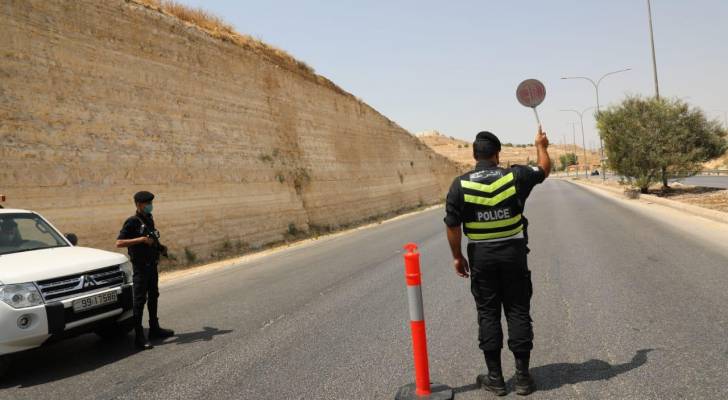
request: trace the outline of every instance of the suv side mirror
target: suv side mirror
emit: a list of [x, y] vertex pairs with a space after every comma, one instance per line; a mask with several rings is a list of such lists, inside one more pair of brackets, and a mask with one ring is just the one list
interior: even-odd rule
[[72, 233], [67, 233], [65, 236], [72, 245], [75, 246], [78, 244], [78, 238], [76, 234]]

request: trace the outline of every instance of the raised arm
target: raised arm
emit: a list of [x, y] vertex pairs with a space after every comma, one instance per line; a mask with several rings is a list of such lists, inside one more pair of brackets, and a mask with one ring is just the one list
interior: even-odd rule
[[545, 132], [543, 131], [541, 126], [539, 124], [539, 130], [536, 136], [535, 140], [535, 144], [537, 152], [537, 165], [542, 168], [545, 174], [545, 177], [548, 177], [551, 171], [551, 160], [547, 150], [549, 143], [548, 139]]

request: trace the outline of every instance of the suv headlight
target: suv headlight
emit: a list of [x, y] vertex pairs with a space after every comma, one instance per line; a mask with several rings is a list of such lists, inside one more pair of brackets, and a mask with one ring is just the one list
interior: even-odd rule
[[32, 283], [23, 283], [21, 284], [16, 284], [0, 285], [0, 300], [1, 300], [12, 307], [17, 309], [35, 306], [43, 304], [43, 300], [41, 295], [36, 286]]
[[120, 268], [124, 275], [124, 283], [128, 284], [132, 282], [132, 278], [133, 270], [132, 264], [129, 260], [120, 265]]

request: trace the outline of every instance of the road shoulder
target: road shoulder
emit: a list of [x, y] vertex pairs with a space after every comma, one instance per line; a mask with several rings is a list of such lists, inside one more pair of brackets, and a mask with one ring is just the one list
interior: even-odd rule
[[[728, 213], [682, 202], [659, 197], [654, 195], [644, 194], [640, 194], [639, 200], [629, 200], [633, 202], [637, 201], [648, 204], [657, 204], [692, 215], [708, 219], [712, 221], [728, 224]], [[604, 191], [616, 196], [616, 197], [624, 199], [624, 194], [622, 189], [612, 187], [580, 180], [566, 179], [560, 178], [569, 182], [586, 187]]]
[[654, 196], [644, 195], [638, 200], [627, 199], [620, 190], [605, 187], [564, 179], [560, 180], [576, 185], [597, 195], [611, 200], [618, 203], [624, 207], [638, 212], [664, 224], [672, 229], [680, 231], [688, 238], [698, 241], [728, 256], [728, 243], [725, 239], [728, 235], [728, 222], [725, 215], [716, 217], [714, 213], [725, 214], [717, 211], [701, 209], [698, 214], [693, 212], [692, 208], [701, 208], [680, 203], [676, 206], [668, 203], [677, 203]]

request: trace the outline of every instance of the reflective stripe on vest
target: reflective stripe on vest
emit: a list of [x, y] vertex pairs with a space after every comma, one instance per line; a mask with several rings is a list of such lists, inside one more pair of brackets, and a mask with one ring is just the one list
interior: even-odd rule
[[487, 193], [491, 193], [514, 180], [514, 176], [512, 172], [511, 172], [490, 184], [484, 184], [465, 180], [461, 180], [461, 187]]
[[493, 239], [504, 238], [515, 235], [523, 231], [523, 226], [521, 223], [519, 226], [513, 229], [506, 231], [500, 232], [477, 234], [479, 233], [471, 233], [467, 234], [467, 237], [472, 240], [484, 240]]
[[490, 198], [482, 197], [473, 195], [465, 194], [464, 199], [465, 202], [487, 206], [494, 206], [516, 194], [516, 190], [515, 186], [513, 186], [496, 195]]
[[504, 227], [509, 226], [515, 224], [521, 220], [521, 214], [519, 214], [514, 217], [506, 219], [486, 222], [466, 222], [465, 227], [469, 229], [490, 229]]

